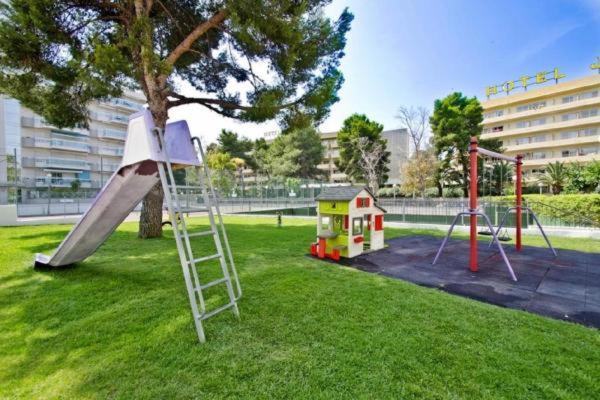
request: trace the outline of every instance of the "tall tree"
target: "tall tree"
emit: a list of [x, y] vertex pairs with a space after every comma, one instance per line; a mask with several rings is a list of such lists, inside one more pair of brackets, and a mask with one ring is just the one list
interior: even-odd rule
[[401, 189], [404, 194], [409, 195], [417, 194], [420, 197], [424, 197], [426, 189], [431, 186], [435, 185], [435, 176], [436, 172], [439, 168], [437, 157], [435, 155], [432, 148], [430, 149], [412, 154], [411, 158], [402, 166], [402, 182]]
[[217, 189], [221, 196], [225, 196], [229, 195], [235, 186], [235, 174], [236, 166], [235, 162], [229, 154], [218, 151], [214, 151], [208, 152], [206, 156], [206, 162], [211, 171], [211, 184]]
[[443, 99], [435, 100], [433, 114], [430, 119], [430, 123], [433, 134], [433, 141], [437, 156], [442, 159], [442, 168], [447, 168], [454, 162], [459, 166], [462, 177], [461, 184], [464, 196], [468, 197], [469, 157], [468, 148], [471, 137], [479, 137], [481, 133], [481, 123], [483, 119], [483, 109], [476, 97], [469, 98], [458, 92], [454, 92]]
[[244, 138], [240, 138], [238, 134], [230, 130], [223, 129], [217, 139], [220, 151], [227, 153], [232, 157], [244, 160], [245, 165], [253, 169], [254, 169], [253, 161], [250, 153], [253, 148], [253, 143], [250, 139]]
[[[160, 0], [74, 0], [64, 1], [42, 0], [14, 0], [0, 3], [0, 91], [17, 99], [53, 124], [61, 127], [87, 123], [89, 101], [119, 95], [124, 87], [140, 88], [144, 93], [157, 127], [165, 127], [170, 108], [186, 104], [197, 104], [227, 117], [256, 122], [277, 118], [283, 123], [297, 119], [296, 115], [307, 115], [317, 122], [327, 116], [331, 105], [338, 100], [337, 93], [344, 79], [338, 69], [353, 16], [345, 9], [337, 21], [330, 21], [322, 11], [331, 0]], [[160, 237], [163, 194], [158, 184], [144, 200], [139, 233], [141, 237]], [[187, 81], [196, 91], [197, 95], [185, 95], [177, 90], [176, 80]]]
[[422, 145], [425, 143], [429, 127], [429, 111], [423, 107], [412, 107], [401, 106], [398, 110], [396, 117], [399, 120], [402, 127], [406, 128], [409, 136], [412, 142], [414, 154], [420, 154]]
[[[337, 140], [340, 151], [340, 155], [339, 159], [336, 163], [339, 169], [343, 171], [354, 181], [359, 181], [368, 182], [367, 174], [361, 163], [361, 159], [364, 153], [364, 150], [368, 151], [374, 147], [381, 145], [385, 150], [388, 142], [382, 137], [383, 125], [368, 119], [364, 114], [353, 114], [344, 121], [342, 128], [338, 133]], [[387, 181], [389, 169], [388, 166], [389, 162], [390, 152], [384, 150], [377, 163], [376, 170], [378, 178], [377, 182], [380, 186]], [[368, 147], [365, 149], [359, 149], [359, 142], [360, 138], [367, 138], [362, 145]]]
[[269, 147], [268, 154], [268, 159], [269, 169], [274, 176], [288, 177], [309, 179], [322, 175], [322, 171], [317, 168], [324, 156], [324, 148], [321, 142], [320, 137], [314, 128], [303, 128], [294, 130], [278, 136]]
[[559, 194], [563, 189], [567, 183], [569, 178], [568, 169], [563, 162], [557, 161], [553, 163], [549, 163], [545, 168], [545, 172], [539, 176], [538, 180], [542, 183], [549, 187], [552, 194]]

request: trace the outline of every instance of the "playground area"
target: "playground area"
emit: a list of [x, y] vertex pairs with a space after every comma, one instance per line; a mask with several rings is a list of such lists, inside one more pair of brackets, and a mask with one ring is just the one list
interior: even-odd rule
[[[277, 229], [275, 217], [225, 217], [245, 296], [240, 303], [241, 320], [237, 321], [230, 313], [219, 314], [206, 325], [208, 341], [201, 345], [196, 338], [171, 229], [166, 227], [164, 239], [138, 240], [136, 222], [125, 222], [93, 256], [71, 268], [40, 272], [30, 268], [35, 252], [52, 252], [70, 230], [68, 225], [3, 228], [0, 232], [0, 365], [0, 398], [340, 398], [593, 398], [600, 388], [597, 377], [600, 354], [597, 329], [485, 303], [386, 277], [303, 256], [315, 234], [314, 220], [284, 218], [282, 227]], [[572, 250], [588, 256], [600, 252], [600, 244], [596, 240], [550, 237], [560, 256]], [[429, 251], [435, 252], [444, 232], [385, 229], [386, 240], [407, 240], [416, 235], [435, 234]], [[524, 236], [524, 255], [533, 246], [544, 246], [540, 236]], [[190, 228], [207, 229], [207, 218], [192, 218]], [[467, 238], [459, 232], [447, 248], [448, 256], [457, 241]], [[511, 258], [521, 282], [526, 281], [515, 259]], [[489, 273], [485, 262], [481, 262], [478, 277]], [[510, 283], [504, 268], [497, 279]], [[211, 241], [206, 237], [197, 239], [204, 245]], [[437, 267], [445, 270], [444, 258]]]
[[556, 258], [547, 248], [528, 246], [516, 253], [514, 246], [506, 246], [506, 253], [519, 279], [513, 282], [507, 274], [505, 265], [496, 248], [490, 248], [486, 242], [479, 240], [478, 247], [480, 263], [477, 273], [471, 272], [468, 267], [469, 243], [463, 240], [451, 240], [445, 249], [444, 256], [436, 265], [431, 265], [439, 247], [440, 239], [432, 236], [398, 237], [388, 241], [389, 247], [380, 251], [367, 254], [348, 260], [347, 264], [358, 269], [404, 280], [428, 287], [437, 288], [446, 292], [505, 307], [524, 310], [549, 317], [571, 321], [600, 329], [600, 254], [569, 250], [561, 250]]

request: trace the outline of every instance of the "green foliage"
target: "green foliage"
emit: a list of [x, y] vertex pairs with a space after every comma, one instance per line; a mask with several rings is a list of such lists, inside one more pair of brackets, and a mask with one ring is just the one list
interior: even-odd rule
[[250, 139], [244, 138], [240, 138], [237, 133], [223, 129], [217, 139], [219, 151], [228, 154], [233, 158], [239, 158], [244, 160], [246, 166], [254, 170], [257, 167], [251, 154], [253, 147], [253, 143]]
[[544, 184], [550, 188], [553, 194], [560, 194], [564, 187], [567, 183], [569, 179], [568, 169], [563, 162], [556, 161], [545, 166], [545, 172], [538, 177], [538, 181]]
[[[337, 141], [339, 148], [340, 156], [336, 163], [337, 167], [349, 176], [352, 180], [366, 182], [365, 172], [361, 167], [359, 163], [361, 156], [357, 146], [359, 138], [367, 138], [372, 147], [376, 143], [381, 143], [385, 149], [387, 141], [382, 137], [383, 125], [371, 120], [364, 114], [353, 114], [344, 121], [342, 127], [337, 135]], [[390, 153], [386, 151], [379, 163], [378, 168], [379, 184], [382, 185], [387, 181], [388, 177], [389, 168], [388, 168]]]
[[78, 192], [81, 186], [81, 181], [78, 179], [74, 179], [76, 180], [71, 181], [70, 187], [72, 192], [74, 193]]
[[[71, 268], [40, 273], [30, 266], [36, 252], [51, 252], [71, 228], [65, 225], [0, 228], [0, 383], [1, 399], [274, 399], [553, 399], [557, 398], [590, 399], [598, 397], [599, 330], [480, 302], [398, 280], [304, 257], [308, 243], [315, 240], [315, 220], [284, 218], [283, 229], [275, 229], [276, 217], [252, 218], [225, 216], [228, 236], [245, 294], [239, 303], [241, 321], [226, 313], [205, 322], [208, 342], [199, 346], [195, 333], [171, 229], [166, 227], [164, 239], [137, 240], [135, 223], [123, 222], [94, 256]], [[552, 243], [557, 247], [600, 253], [599, 240], [552, 237]], [[385, 238], [423, 234], [443, 235], [445, 231], [385, 229]], [[225, 301], [224, 289], [209, 289], [207, 307], [216, 308]], [[208, 230], [208, 218], [190, 218], [188, 226], [191, 232]], [[217, 265], [207, 264], [201, 271], [204, 282], [217, 278]], [[526, 245], [544, 246], [542, 237], [523, 236]], [[206, 250], [213, 249], [210, 237], [191, 239]]]
[[314, 128], [303, 128], [294, 130], [278, 136], [269, 147], [267, 154], [267, 159], [268, 169], [271, 175], [276, 176], [303, 178], [314, 178], [323, 174], [317, 167], [322, 161], [325, 150], [321, 142], [320, 137]]
[[[531, 207], [536, 214], [543, 216], [568, 219], [571, 214], [575, 214], [593, 220], [600, 225], [600, 194], [570, 194], [550, 195], [528, 194], [523, 196], [524, 200], [531, 201]], [[514, 202], [516, 198], [513, 196], [494, 197], [494, 200]]]
[[514, 170], [513, 163], [506, 161], [496, 161], [489, 163], [483, 163], [479, 173], [479, 193], [485, 196], [506, 194], [506, 188], [514, 186], [512, 185]]
[[567, 169], [568, 181], [564, 190], [567, 193], [589, 193], [593, 192], [600, 193], [600, 160], [596, 160], [584, 165], [574, 163], [570, 164]]
[[229, 195], [236, 186], [235, 175], [235, 171], [236, 167], [231, 156], [227, 153], [217, 151], [213, 151], [207, 154], [207, 164], [211, 171], [211, 178], [212, 184], [221, 194], [223, 197]]
[[[136, 2], [91, 1], [14, 0], [0, 3], [0, 91], [18, 99], [53, 124], [61, 127], [87, 123], [87, 105], [92, 100], [119, 95], [124, 87], [138, 88], [144, 91], [157, 123], [165, 123], [168, 108], [183, 104], [199, 104], [225, 116], [248, 121], [263, 121], [279, 117], [283, 124], [291, 123], [301, 116], [318, 122], [326, 117], [332, 104], [338, 100], [337, 93], [343, 81], [339, 67], [353, 15], [345, 9], [335, 22], [326, 17], [323, 8], [330, 0], [293, 1], [227, 0]], [[176, 93], [176, 78], [187, 82], [204, 96], [188, 97]], [[239, 83], [233, 92], [228, 85], [231, 81]], [[267, 68], [252, 68], [261, 63]], [[260, 76], [259, 70], [269, 71]]]
[[[483, 119], [483, 109], [476, 97], [469, 98], [458, 92], [454, 92], [443, 99], [435, 99], [433, 113], [430, 119], [430, 124], [433, 135], [433, 142], [436, 154], [441, 160], [441, 169], [450, 169], [453, 161], [457, 163], [460, 169], [461, 184], [466, 197], [468, 190], [469, 157], [468, 148], [471, 137], [479, 137], [481, 133], [481, 123]], [[497, 141], [481, 142], [482, 146], [492, 150], [498, 145]]]

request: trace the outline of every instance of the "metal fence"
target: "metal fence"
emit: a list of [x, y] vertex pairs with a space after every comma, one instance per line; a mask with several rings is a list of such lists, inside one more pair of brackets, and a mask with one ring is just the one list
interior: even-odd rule
[[[219, 194], [222, 213], [274, 214], [279, 212], [285, 215], [310, 216], [316, 215], [316, 205], [315, 198], [328, 183], [290, 179], [274, 179], [246, 186], [244, 190], [233, 191]], [[20, 189], [6, 186], [4, 200], [17, 205], [17, 215], [21, 217], [82, 214], [89, 208], [98, 189], [79, 188], [79, 190], [38, 188], [34, 191], [29, 191], [27, 195], [36, 194], [31, 198], [25, 198]], [[389, 212], [385, 218], [389, 221], [422, 224], [449, 225], [457, 213], [468, 209], [468, 198], [437, 198], [415, 199], [414, 198], [379, 198], [379, 204]], [[543, 225], [553, 227], [600, 229], [600, 221], [595, 221], [587, 217], [538, 202], [525, 201], [524, 205], [531, 208], [536, 214]], [[494, 225], [498, 225], [504, 215], [513, 203], [502, 201], [496, 201], [492, 198], [483, 198], [478, 207], [487, 214]], [[197, 187], [184, 185], [179, 194], [184, 208], [191, 210], [203, 207], [202, 197]], [[522, 222], [524, 229], [534, 222], [529, 212], [524, 212]], [[508, 214], [507, 226], [515, 226], [515, 212]], [[468, 225], [468, 217], [460, 217], [458, 225]], [[140, 210], [142, 205], [138, 205], [136, 210]]]

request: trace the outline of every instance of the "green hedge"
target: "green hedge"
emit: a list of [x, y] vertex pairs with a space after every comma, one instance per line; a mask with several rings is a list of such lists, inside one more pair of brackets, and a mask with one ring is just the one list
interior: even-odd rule
[[[571, 194], [549, 195], [529, 194], [523, 195], [523, 199], [531, 202], [530, 206], [537, 215], [558, 218], [565, 217], [565, 214], [575, 213], [599, 223], [600, 223], [600, 194]], [[504, 196], [500, 197], [494, 197], [495, 200], [503, 200], [514, 202], [516, 196]], [[548, 207], [543, 206], [548, 205]]]

